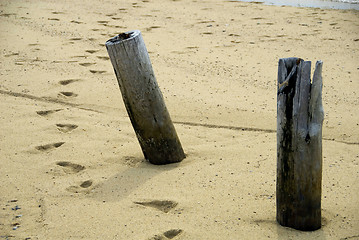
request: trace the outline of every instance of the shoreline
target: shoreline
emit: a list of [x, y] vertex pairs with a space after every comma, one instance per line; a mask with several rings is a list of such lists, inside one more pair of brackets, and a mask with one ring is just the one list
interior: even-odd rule
[[258, 1], [250, 0], [239, 0], [237, 1], [248, 2], [256, 2], [254, 3], [259, 4], [261, 3], [265, 5], [283, 6], [302, 7], [316, 8], [327, 9], [348, 10], [355, 10], [359, 11], [359, 3], [353, 3], [343, 2], [333, 1], [311, 0], [262, 0]]

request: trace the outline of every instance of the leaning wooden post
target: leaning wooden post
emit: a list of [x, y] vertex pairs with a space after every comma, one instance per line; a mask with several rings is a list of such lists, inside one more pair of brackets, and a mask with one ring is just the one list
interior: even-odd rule
[[277, 113], [277, 183], [276, 187], [277, 215], [277, 220], [281, 225], [304, 231], [318, 230], [321, 226], [321, 196], [322, 174], [322, 124], [324, 116], [322, 104], [322, 61], [317, 61], [312, 83], [310, 78], [311, 62], [296, 58], [279, 59], [278, 74]]
[[165, 164], [179, 162], [185, 158], [185, 155], [171, 119], [164, 102], [162, 94], [158, 86], [152, 67], [149, 56], [140, 31], [136, 30], [120, 34], [106, 42], [106, 47], [112, 63], [127, 111], [142, 149], [145, 158], [154, 164]]

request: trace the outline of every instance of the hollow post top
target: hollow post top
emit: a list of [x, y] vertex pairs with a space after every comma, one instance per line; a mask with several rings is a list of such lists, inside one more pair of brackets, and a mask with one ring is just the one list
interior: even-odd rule
[[112, 45], [117, 44], [122, 42], [122, 43], [127, 41], [132, 40], [142, 34], [141, 33], [139, 30], [131, 30], [120, 34], [106, 41], [106, 45]]

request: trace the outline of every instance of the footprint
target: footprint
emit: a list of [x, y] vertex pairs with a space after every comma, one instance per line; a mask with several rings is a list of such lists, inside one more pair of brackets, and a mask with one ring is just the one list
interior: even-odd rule
[[18, 14], [12, 13], [2, 13], [4, 14], [0, 14], [0, 16], [8, 17], [12, 16], [16, 16]]
[[36, 43], [32, 43], [27, 45], [30, 47], [40, 46], [40, 44]]
[[197, 22], [197, 23], [201, 24], [212, 23], [216, 22], [213, 20], [205, 20]]
[[75, 82], [80, 81], [80, 79], [69, 79], [67, 80], [63, 80], [59, 81], [59, 84], [64, 85], [64, 86]]
[[55, 21], [60, 21], [60, 19], [56, 18], [48, 18], [48, 20]]
[[107, 71], [97, 70], [89, 70], [91, 73], [96, 74], [102, 74], [106, 72]]
[[70, 162], [65, 161], [61, 161], [56, 163], [57, 165], [63, 167], [64, 172], [67, 173], [72, 174], [77, 173], [85, 169], [85, 167], [81, 165], [72, 163]]
[[327, 40], [332, 41], [337, 39], [331, 38], [323, 38], [323, 40]]
[[100, 50], [87, 50], [85, 51], [91, 54], [98, 52]]
[[173, 239], [174, 238], [183, 232], [183, 230], [181, 229], [173, 229], [169, 230], [163, 233], [163, 235], [169, 239]]
[[81, 189], [82, 188], [90, 188], [88, 187], [92, 186], [93, 183], [92, 180], [87, 180], [83, 182], [80, 184]]
[[71, 92], [60, 92], [59, 94], [60, 96], [71, 97], [77, 97], [78, 95], [78, 94]]
[[17, 56], [20, 54], [18, 53], [11, 53], [3, 56], [5, 56], [6, 57]]
[[165, 213], [168, 213], [171, 209], [175, 208], [178, 204], [178, 203], [173, 201], [167, 200], [152, 200], [152, 201], [134, 202], [136, 204], [141, 205], [147, 207], [151, 207], [161, 211]]
[[81, 38], [71, 38], [68, 40], [75, 41], [79, 41], [83, 39]]
[[66, 142], [56, 142], [58, 143], [53, 143], [44, 145], [36, 146], [35, 148], [39, 151], [44, 151], [42, 152], [46, 151], [53, 150], [51, 149], [57, 148], [63, 145]]
[[83, 22], [79, 22], [79, 21], [72, 20], [71, 23], [79, 24], [83, 24]]
[[162, 27], [160, 26], [153, 26], [146, 28], [146, 31], [151, 31], [153, 29], [157, 29]]
[[74, 193], [89, 193], [91, 188], [89, 188], [93, 185], [93, 181], [91, 180], [87, 180], [83, 182], [79, 185], [77, 186], [71, 186], [66, 189], [68, 191]]
[[70, 132], [78, 127], [78, 125], [72, 124], [56, 124], [56, 125], [58, 128], [58, 130], [64, 133], [66, 133]]
[[185, 54], [190, 52], [180, 51], [171, 51], [171, 53], [180, 54]]
[[169, 230], [159, 235], [156, 235], [149, 239], [150, 240], [160, 240], [173, 239], [178, 236], [182, 233], [183, 233], [183, 230], [181, 229], [172, 229], [170, 230]]
[[106, 61], [110, 59], [109, 57], [105, 56], [98, 56], [96, 57], [102, 60], [106, 60]]
[[102, 60], [106, 60], [106, 61], [110, 59], [110, 57], [104, 56], [97, 56], [97, 58]]
[[49, 110], [41, 111], [37, 111], [36, 113], [41, 116], [46, 116], [53, 113], [63, 110], [64, 109], [57, 109], [53, 110]]
[[75, 56], [70, 57], [72, 58], [86, 58], [89, 56], [83, 55], [79, 55]]
[[80, 63], [78, 64], [85, 67], [90, 66], [95, 64], [97, 63]]
[[260, 17], [255, 17], [250, 19], [255, 20], [261, 20], [266, 18]]
[[129, 166], [130, 167], [138, 167], [140, 164], [145, 162], [145, 159], [143, 158], [138, 158], [130, 156], [125, 156], [123, 159], [125, 165]]

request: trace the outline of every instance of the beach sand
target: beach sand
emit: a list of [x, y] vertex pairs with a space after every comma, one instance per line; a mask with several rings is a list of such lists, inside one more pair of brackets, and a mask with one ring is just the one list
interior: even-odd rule
[[[80, 1], [4, 1], [0, 3], [1, 52], [0, 59], [0, 239], [233, 239], [359, 239], [359, 15], [357, 11], [285, 7], [221, 0], [103, 1], [88, 0]], [[318, 59], [323, 61], [323, 101], [325, 113], [323, 128], [323, 155], [322, 228], [314, 232], [303, 232], [282, 227], [276, 223], [275, 189], [276, 183], [276, 114], [277, 70], [278, 58], [297, 57], [312, 61], [312, 69]], [[145, 161], [123, 103], [113, 69], [104, 44], [110, 38], [122, 32], [135, 29], [141, 31], [149, 53], [157, 80], [187, 157], [180, 163], [163, 166], [154, 166]]]

